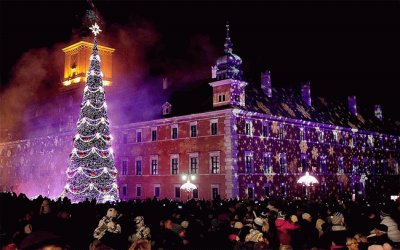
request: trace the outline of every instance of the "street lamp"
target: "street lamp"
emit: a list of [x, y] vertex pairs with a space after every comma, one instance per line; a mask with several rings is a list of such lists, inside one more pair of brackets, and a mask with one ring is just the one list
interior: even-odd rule
[[297, 182], [298, 183], [305, 185], [306, 191], [306, 195], [307, 199], [309, 195], [309, 191], [308, 188], [313, 184], [317, 184], [318, 182], [318, 180], [313, 176], [311, 174], [310, 176], [308, 171], [306, 171], [305, 175], [301, 177], [300, 178]]
[[196, 176], [191, 174], [187, 175], [188, 174], [183, 174], [182, 176], [182, 180], [186, 180], [186, 183], [182, 184], [180, 188], [186, 192], [187, 192], [188, 197], [188, 201], [189, 199], [190, 193], [194, 191], [193, 190], [197, 189], [197, 186], [192, 183], [191, 184], [191, 180], [195, 180], [196, 178]]

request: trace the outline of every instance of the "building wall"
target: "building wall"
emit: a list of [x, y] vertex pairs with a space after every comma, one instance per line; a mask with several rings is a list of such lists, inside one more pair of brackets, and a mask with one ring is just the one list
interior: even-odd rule
[[[127, 196], [123, 199], [138, 198], [152, 198], [154, 195], [154, 185], [159, 185], [161, 190], [161, 198], [175, 198], [174, 186], [181, 186], [184, 182], [181, 178], [184, 173], [189, 173], [189, 154], [198, 153], [198, 173], [193, 183], [199, 188], [199, 198], [211, 199], [211, 185], [217, 185], [221, 196], [226, 198], [226, 184], [225, 175], [227, 172], [226, 168], [225, 123], [230, 118], [230, 114], [229, 110], [219, 111], [187, 116], [164, 119], [142, 123], [130, 124], [125, 126], [119, 130], [119, 142], [115, 148], [116, 156], [116, 165], [120, 173], [119, 186], [127, 185]], [[210, 165], [210, 153], [219, 153], [220, 174], [211, 174]], [[157, 156], [159, 161], [159, 175], [151, 175], [150, 160], [151, 156]], [[179, 155], [179, 170], [177, 174], [171, 174], [171, 155]], [[142, 157], [142, 176], [137, 176], [135, 172], [135, 158]], [[217, 135], [211, 135], [210, 121], [217, 118], [218, 130]], [[198, 132], [196, 137], [190, 137], [190, 124], [197, 123]], [[171, 125], [178, 125], [178, 139], [171, 139]], [[126, 176], [121, 176], [123, 160], [128, 160], [128, 172]], [[151, 141], [151, 129], [157, 128], [157, 141]], [[142, 130], [142, 142], [136, 142], [136, 130]], [[142, 193], [141, 197], [136, 197], [136, 185], [140, 184], [142, 188]], [[124, 134], [128, 139], [125, 144], [121, 144], [123, 141]], [[181, 198], [186, 199], [182, 192]]]

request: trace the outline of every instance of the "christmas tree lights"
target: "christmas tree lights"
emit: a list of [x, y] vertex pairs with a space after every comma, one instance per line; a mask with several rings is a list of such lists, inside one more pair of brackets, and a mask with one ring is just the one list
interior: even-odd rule
[[66, 196], [74, 202], [81, 202], [87, 200], [95, 200], [101, 203], [119, 200], [118, 188], [116, 179], [117, 171], [115, 167], [113, 151], [111, 147], [111, 142], [112, 138], [110, 134], [108, 117], [107, 116], [107, 105], [105, 99], [105, 92], [103, 86], [100, 58], [98, 52], [96, 36], [102, 31], [96, 23], [90, 28], [94, 35], [94, 44], [90, 61], [86, 84], [81, 105], [80, 116], [77, 125], [77, 133], [74, 138], [74, 147], [70, 156], [70, 165], [67, 169], [66, 173], [68, 179], [62, 196]]

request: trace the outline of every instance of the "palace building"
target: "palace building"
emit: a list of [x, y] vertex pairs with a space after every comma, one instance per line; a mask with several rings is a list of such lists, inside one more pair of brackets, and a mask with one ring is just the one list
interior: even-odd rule
[[[357, 105], [356, 96], [350, 96], [347, 103], [323, 98], [311, 99], [311, 83], [304, 83], [299, 90], [273, 88], [269, 71], [262, 72], [259, 83], [246, 82], [242, 77], [241, 58], [233, 52], [233, 45], [228, 30], [223, 54], [211, 68], [211, 78], [178, 86], [167, 83], [168, 79], [163, 79], [162, 86], [152, 86], [154, 95], [153, 105], [136, 110], [132, 98], [142, 98], [134, 93], [126, 93], [116, 100], [109, 100], [110, 112], [120, 112], [126, 114], [127, 118], [123, 123], [115, 124], [110, 120], [114, 139], [112, 143], [115, 155], [121, 199], [167, 198], [185, 200], [189, 197], [203, 199], [238, 197], [256, 199], [267, 196], [281, 196], [292, 197], [304, 195], [305, 188], [296, 181], [307, 172], [316, 177], [320, 183], [311, 188], [311, 196], [325, 196], [338, 194], [362, 196], [383, 193], [388, 195], [400, 193], [399, 163], [400, 157], [400, 123], [383, 116], [380, 105], [376, 105], [373, 111]], [[61, 193], [66, 182], [65, 172], [75, 133], [80, 101], [92, 44], [79, 42], [64, 49], [65, 59], [64, 75], [57, 102], [56, 118], [48, 118], [53, 110], [44, 105], [41, 109], [29, 110], [31, 119], [36, 125], [31, 138], [13, 138], [11, 129], [2, 129], [0, 148], [0, 188], [4, 191], [13, 191], [54, 196]], [[112, 82], [112, 55], [115, 49], [99, 46], [106, 89], [117, 88], [118, 82]], [[181, 189], [183, 174], [196, 176], [192, 182], [199, 188], [187, 195]]]

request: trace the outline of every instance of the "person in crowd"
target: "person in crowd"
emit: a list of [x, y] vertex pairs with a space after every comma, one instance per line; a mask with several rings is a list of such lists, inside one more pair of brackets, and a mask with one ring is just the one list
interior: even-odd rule
[[367, 250], [368, 248], [368, 240], [366, 236], [359, 233], [355, 235], [354, 234], [354, 238], [357, 240], [358, 244], [359, 250]]
[[286, 220], [286, 213], [282, 211], [280, 211], [276, 220], [275, 219], [275, 224], [277, 231], [279, 242], [280, 243], [279, 250], [292, 250], [291, 233], [291, 231], [295, 230], [300, 228], [300, 226]]
[[390, 213], [390, 209], [388, 207], [384, 207], [380, 212], [380, 216], [382, 220], [381, 220], [380, 224], [386, 225], [388, 229], [387, 231], [387, 235], [389, 239], [393, 242], [393, 244], [396, 248], [400, 248], [400, 232], [399, 227], [395, 220], [391, 217]]
[[319, 236], [318, 230], [315, 227], [313, 223], [312, 216], [308, 213], [303, 213], [302, 215], [302, 219], [300, 223], [301, 227], [301, 232], [300, 234], [303, 239], [303, 246], [301, 246], [305, 249], [316, 249]]
[[346, 247], [346, 240], [348, 233], [345, 223], [344, 215], [340, 212], [335, 212], [331, 218], [331, 221], [332, 225], [331, 230], [329, 233], [330, 239], [332, 243], [332, 245], [339, 249], [344, 247], [345, 245]]
[[353, 250], [359, 250], [358, 244], [359, 245], [358, 241], [354, 238], [352, 237], [348, 237], [347, 239], [346, 237], [346, 241], [345, 244], [347, 248], [344, 249]]
[[371, 231], [374, 232], [367, 237], [369, 246], [372, 246], [372, 248], [379, 248], [379, 246], [380, 246], [385, 249], [392, 248], [393, 243], [388, 237], [388, 233], [387, 235], [388, 229], [388, 227], [387, 226], [383, 224], [378, 224], [374, 230]]
[[163, 228], [160, 233], [158, 241], [156, 245], [156, 249], [183, 249], [184, 245], [182, 240], [178, 233], [174, 231], [173, 230], [173, 224], [174, 224], [171, 218], [169, 218], [163, 221]]
[[108, 208], [106, 215], [102, 217], [93, 233], [93, 238], [94, 236], [95, 240], [90, 246], [96, 248], [101, 243], [106, 245], [112, 248], [117, 249], [121, 247], [121, 234], [122, 230], [120, 225], [117, 220], [118, 215], [118, 211], [114, 208]]
[[[135, 232], [130, 237], [129, 235], [128, 241], [132, 244], [131, 249], [133, 245], [138, 248], [141, 247], [148, 246], [146, 245], [151, 245], [151, 239], [150, 228], [145, 225], [143, 216], [138, 216], [134, 218], [135, 226]], [[137, 242], [140, 241], [140, 244]]]

